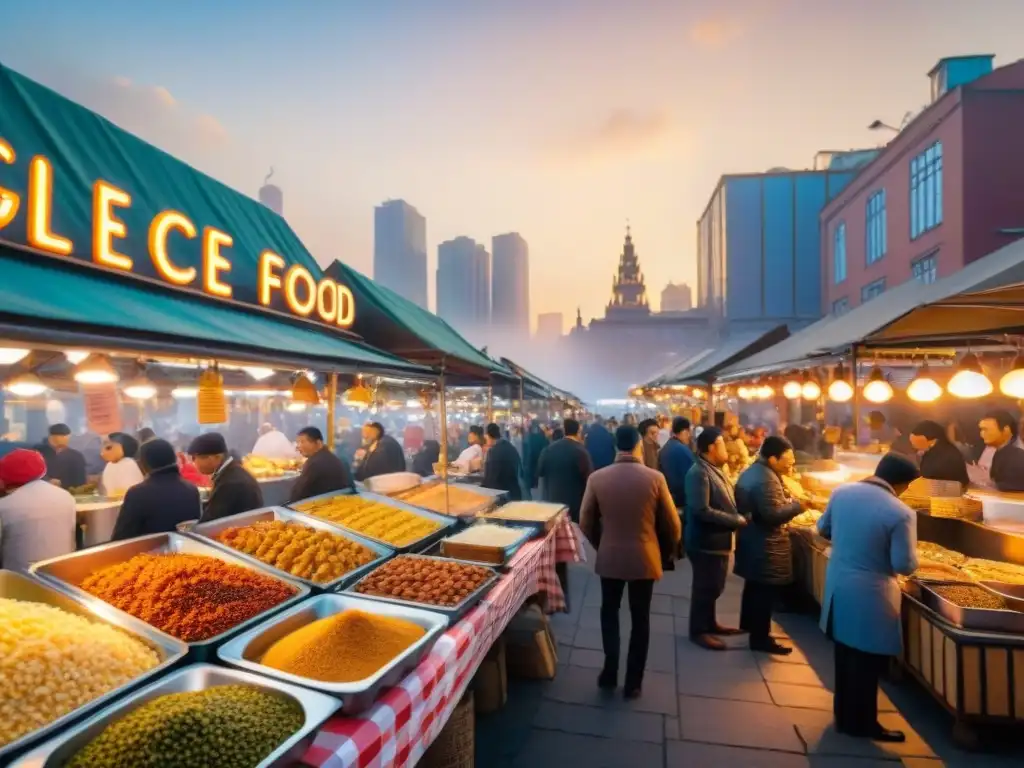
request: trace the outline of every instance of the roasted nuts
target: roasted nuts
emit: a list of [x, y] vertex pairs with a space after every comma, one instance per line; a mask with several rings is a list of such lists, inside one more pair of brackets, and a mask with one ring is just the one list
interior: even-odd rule
[[387, 597], [431, 605], [452, 606], [459, 604], [482, 585], [495, 572], [482, 567], [451, 561], [413, 556], [401, 556], [385, 563], [365, 577], [356, 587], [357, 593]]

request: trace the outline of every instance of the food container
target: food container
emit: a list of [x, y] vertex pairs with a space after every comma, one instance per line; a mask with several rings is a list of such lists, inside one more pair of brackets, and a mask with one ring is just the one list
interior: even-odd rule
[[195, 526], [199, 524], [199, 519], [192, 519], [194, 520], [189, 520], [179, 523], [175, 526], [178, 533], [186, 534], [190, 532]]
[[396, 472], [368, 478], [365, 482], [365, 486], [370, 492], [388, 495], [404, 492], [419, 486], [423, 480], [420, 475], [413, 472]]
[[528, 526], [534, 528], [538, 533], [551, 531], [560, 519], [563, 513], [567, 511], [567, 507], [561, 504], [542, 502], [511, 502], [483, 516], [483, 520], [521, 526]]
[[[919, 599], [924, 605], [955, 626], [963, 629], [1022, 634], [1024, 629], [1024, 600], [997, 593], [989, 589], [983, 584], [952, 581], [945, 582], [920, 582]], [[1007, 604], [1016, 610], [1004, 610], [963, 607], [956, 604], [934, 591], [935, 587], [948, 585], [971, 586], [989, 591], [1005, 600]]]
[[[468, 595], [459, 603], [453, 606], [444, 606], [418, 602], [390, 596], [381, 596], [356, 592], [357, 587], [369, 574], [347, 588], [345, 592], [367, 600], [375, 601], [440, 613], [447, 617], [449, 624], [453, 624], [484, 598], [497, 581], [501, 575], [492, 568], [475, 563], [464, 563], [468, 565], [487, 568], [492, 571], [492, 575], [485, 580], [479, 587]], [[404, 556], [427, 559], [442, 560], [450, 562], [462, 562], [448, 558], [444, 558], [427, 555], [416, 554]]]
[[[536, 529], [528, 526], [508, 525], [503, 527], [520, 532], [518, 539], [505, 547], [490, 546], [457, 542], [447, 538], [440, 540], [440, 552], [443, 557], [485, 566], [505, 566], [523, 545], [533, 537]], [[471, 530], [472, 526], [464, 530]]]
[[241, 671], [221, 668], [206, 664], [194, 664], [177, 671], [108, 707], [89, 719], [23, 755], [11, 768], [60, 768], [78, 752], [102, 732], [105, 727], [149, 702], [164, 695], [205, 690], [216, 686], [244, 684], [269, 692], [276, 692], [295, 701], [303, 708], [304, 720], [303, 726], [259, 764], [257, 768], [283, 767], [292, 765], [300, 758], [311, 742], [315, 730], [340, 707], [340, 703], [329, 696], [274, 680]]
[[400, 547], [351, 529], [340, 523], [321, 518], [309, 513], [303, 512], [295, 507], [299, 504], [331, 498], [341, 495], [353, 495], [350, 490], [340, 492], [331, 492], [304, 499], [289, 505], [289, 509], [306, 519], [314, 519], [341, 530], [377, 543], [397, 553], [420, 551], [427, 548], [448, 534], [448, 529], [455, 525], [458, 521], [454, 518], [421, 509], [406, 503], [383, 495], [367, 492], [356, 494], [362, 497], [439, 523], [441, 528], [418, 540]]
[[[30, 569], [34, 576], [69, 593], [92, 600], [99, 600], [80, 587], [81, 582], [98, 569], [124, 562], [139, 554], [188, 554], [208, 556], [276, 578], [292, 586], [297, 591], [294, 596], [220, 634], [206, 640], [188, 643], [189, 659], [193, 661], [205, 661], [213, 657], [216, 646], [270, 615], [295, 603], [309, 595], [309, 588], [290, 578], [284, 578], [261, 564], [256, 565], [250, 560], [192, 537], [177, 533], [163, 533], [150, 535], [111, 543], [37, 563]], [[102, 605], [124, 616], [130, 615], [100, 600]]]
[[439, 480], [427, 484], [397, 496], [406, 503], [429, 512], [455, 518], [463, 522], [470, 521], [501, 503], [507, 494], [505, 492], [482, 488], [471, 484], [452, 482], [447, 485], [452, 488], [469, 493], [479, 498], [479, 502], [474, 506], [455, 514], [450, 514], [436, 510], [418, 503], [416, 498], [419, 493], [435, 487], [444, 487], [444, 480]]
[[94, 597], [85, 598], [64, 593], [32, 577], [6, 570], [0, 570], [0, 598], [45, 604], [94, 621], [121, 629], [128, 635], [152, 648], [159, 657], [158, 665], [131, 681], [100, 696], [44, 726], [21, 737], [6, 745], [0, 745], [0, 764], [5, 763], [4, 757], [13, 754], [38, 741], [50, 733], [62, 729], [83, 715], [105, 705], [144, 682], [165, 672], [185, 657], [188, 647], [182, 642], [153, 628], [141, 621], [114, 608]]
[[[222, 646], [218, 652], [219, 659], [228, 664], [293, 684], [305, 686], [341, 698], [343, 711], [351, 715], [360, 713], [372, 705], [382, 689], [396, 685], [408, 672], [417, 666], [447, 627], [447, 619], [439, 613], [422, 608], [379, 602], [360, 595], [340, 594], [323, 594], [308, 599], [281, 614], [276, 615]], [[338, 614], [348, 609], [355, 609], [374, 614], [407, 620], [424, 628], [427, 634], [370, 677], [363, 680], [345, 683], [329, 683], [293, 675], [261, 664], [260, 660], [273, 644], [287, 635], [317, 620]]]
[[[203, 541], [246, 560], [280, 577], [301, 583], [316, 591], [333, 591], [357, 580], [395, 553], [393, 549], [359, 535], [339, 529], [325, 520], [308, 515], [303, 515], [282, 507], [269, 507], [239, 514], [196, 525], [189, 533]], [[373, 561], [329, 582], [320, 583], [297, 577], [263, 562], [254, 556], [246, 554], [216, 540], [216, 535], [229, 528], [246, 526], [275, 520], [293, 522], [316, 530], [338, 535], [361, 545], [374, 552], [377, 556]]]

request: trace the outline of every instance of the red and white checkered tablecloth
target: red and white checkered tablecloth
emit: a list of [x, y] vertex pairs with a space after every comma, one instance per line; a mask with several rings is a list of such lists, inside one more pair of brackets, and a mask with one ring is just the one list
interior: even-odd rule
[[528, 597], [538, 592], [546, 592], [548, 611], [564, 610], [565, 598], [554, 568], [556, 562], [583, 562], [586, 556], [578, 532], [566, 516], [547, 536], [525, 544], [509, 564], [510, 570], [493, 588], [484, 601], [439, 637], [430, 653], [396, 686], [387, 690], [370, 709], [356, 717], [335, 717], [324, 724], [302, 760], [302, 764], [319, 768], [410, 768], [415, 765], [446, 723], [490, 648]]

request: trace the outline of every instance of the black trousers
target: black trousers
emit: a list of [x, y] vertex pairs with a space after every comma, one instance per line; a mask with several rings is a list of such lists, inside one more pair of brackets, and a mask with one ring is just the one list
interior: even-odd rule
[[880, 679], [885, 670], [889, 657], [858, 650], [834, 640], [835, 686], [833, 703], [835, 725], [838, 731], [857, 736], [870, 736], [878, 727], [877, 699]]
[[626, 581], [618, 579], [601, 578], [602, 602], [600, 614], [603, 646], [605, 656], [604, 673], [617, 677], [620, 652], [620, 635], [619, 612], [624, 591], [628, 590], [628, 596], [632, 627], [628, 646], [625, 683], [626, 689], [640, 687], [648, 655], [650, 634], [650, 611], [654, 584], [654, 580], [642, 580]]
[[569, 588], [569, 582], [568, 563], [564, 562], [559, 562], [555, 564], [555, 570], [565, 597], [565, 607], [564, 612], [568, 614], [571, 610]]
[[692, 570], [691, 601], [689, 623], [689, 634], [692, 639], [707, 634], [714, 634], [718, 626], [716, 615], [716, 601], [724, 591], [728, 574], [729, 556], [695, 551], [688, 552]]
[[746, 580], [742, 591], [740, 619], [740, 628], [749, 633], [751, 646], [763, 646], [768, 644], [771, 639], [770, 631], [774, 604], [780, 591], [779, 586]]

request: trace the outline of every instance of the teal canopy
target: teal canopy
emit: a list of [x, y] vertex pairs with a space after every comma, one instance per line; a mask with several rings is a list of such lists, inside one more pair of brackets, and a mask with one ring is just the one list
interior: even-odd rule
[[507, 358], [502, 358], [502, 363], [514, 372], [517, 376], [522, 378], [524, 390], [524, 394], [527, 398], [544, 399], [562, 399], [560, 391], [554, 387]]
[[241, 362], [289, 363], [322, 371], [355, 371], [430, 376], [430, 370], [304, 323], [261, 313], [240, 305], [234, 306], [95, 270], [73, 269], [55, 259], [0, 247], [0, 338], [56, 345], [88, 344], [108, 348], [237, 358]]
[[349, 287], [355, 299], [356, 313], [352, 330], [374, 346], [400, 357], [440, 369], [443, 364], [452, 384], [468, 384], [486, 382], [490, 376], [513, 378], [512, 372], [474, 347], [441, 318], [340, 262], [336, 261], [325, 269], [326, 275]]

